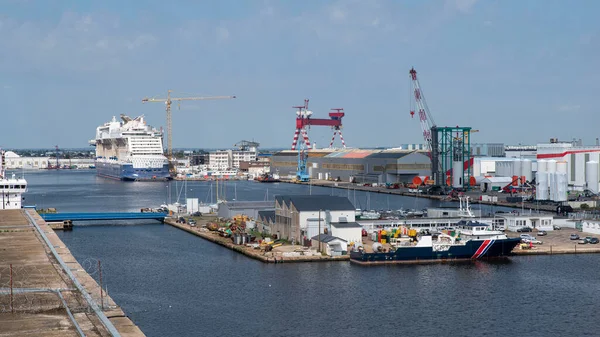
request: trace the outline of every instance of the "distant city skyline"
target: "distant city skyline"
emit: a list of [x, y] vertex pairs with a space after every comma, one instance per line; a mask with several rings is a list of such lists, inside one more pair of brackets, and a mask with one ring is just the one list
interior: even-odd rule
[[[141, 103], [143, 97], [165, 97], [170, 88], [175, 96], [237, 95], [234, 100], [188, 101], [173, 105], [173, 148], [231, 148], [238, 140], [253, 139], [261, 143], [261, 148], [291, 148], [295, 125], [295, 107], [308, 98], [315, 118], [326, 118], [330, 108], [345, 108], [343, 137], [350, 147], [382, 147], [424, 143], [417, 114], [413, 119], [409, 114], [412, 99], [408, 71], [415, 66], [431, 112], [438, 126], [469, 126], [481, 131], [471, 137], [475, 143], [536, 144], [555, 138], [562, 140], [583, 139], [584, 144], [595, 145], [599, 115], [596, 100], [600, 67], [599, 2], [442, 0], [436, 1], [347, 0], [333, 1], [172, 1], [170, 7], [157, 0], [124, 3], [120, 1], [78, 1], [4, 0], [0, 28], [0, 97], [3, 103], [1, 148], [85, 148], [99, 126], [122, 113], [132, 116], [145, 115], [149, 125], [166, 127], [164, 104]], [[328, 128], [311, 127], [310, 137], [320, 148], [327, 147], [334, 132]]]

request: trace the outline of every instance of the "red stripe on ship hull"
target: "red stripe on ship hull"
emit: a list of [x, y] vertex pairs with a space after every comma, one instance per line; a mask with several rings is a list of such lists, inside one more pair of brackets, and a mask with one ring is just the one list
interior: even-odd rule
[[491, 240], [485, 240], [478, 249], [472, 257], [473, 258], [478, 258], [488, 245], [490, 244]]

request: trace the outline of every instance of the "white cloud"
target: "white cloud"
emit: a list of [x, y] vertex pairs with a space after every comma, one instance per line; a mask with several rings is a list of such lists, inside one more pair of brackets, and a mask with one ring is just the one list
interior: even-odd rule
[[225, 27], [218, 27], [216, 31], [217, 40], [220, 41], [225, 41], [229, 39], [230, 35], [230, 31]]
[[343, 9], [339, 7], [333, 7], [330, 12], [329, 16], [331, 21], [336, 22], [341, 22], [345, 20], [347, 16], [347, 12]]
[[474, 6], [477, 2], [479, 0], [446, 0], [446, 6], [457, 10], [464, 13], [468, 13]]
[[572, 112], [576, 111], [580, 109], [580, 105], [562, 105], [557, 107], [557, 110], [563, 112]]
[[106, 69], [120, 63], [122, 58], [132, 51], [142, 48], [151, 46], [158, 40], [154, 35], [144, 32], [126, 31], [120, 26], [115, 18], [92, 14], [84, 14], [72, 12], [64, 12], [57, 24], [41, 21], [30, 22], [11, 19], [4, 19], [0, 28], [0, 33], [3, 37], [0, 41], [0, 49], [11, 50], [10, 57], [0, 61], [0, 67], [13, 68], [15, 64], [20, 64], [26, 67], [40, 67], [45, 69], [94, 71]]

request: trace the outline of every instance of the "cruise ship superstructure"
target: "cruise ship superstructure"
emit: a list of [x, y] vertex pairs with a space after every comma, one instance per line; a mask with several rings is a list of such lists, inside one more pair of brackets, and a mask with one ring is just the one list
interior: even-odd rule
[[132, 119], [128, 116], [121, 114], [121, 122], [113, 116], [111, 121], [97, 128], [95, 141], [91, 141], [96, 147], [96, 169], [99, 176], [131, 181], [150, 180], [166, 180], [171, 179], [168, 160], [163, 154], [162, 131], [146, 124], [143, 115]]
[[5, 169], [6, 168], [5, 161], [5, 152], [0, 150], [0, 187], [2, 191], [0, 210], [7, 209], [22, 209], [22, 194], [27, 191], [27, 181], [23, 178], [17, 178], [14, 173], [8, 178]]

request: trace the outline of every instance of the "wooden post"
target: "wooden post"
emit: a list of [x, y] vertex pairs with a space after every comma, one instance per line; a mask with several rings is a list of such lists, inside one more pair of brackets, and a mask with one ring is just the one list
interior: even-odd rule
[[13, 271], [12, 264], [10, 264], [10, 303], [11, 313], [15, 314], [14, 313], [13, 296]]
[[98, 262], [99, 278], [100, 292], [101, 306], [102, 310], [104, 310], [103, 293], [102, 276], [101, 266], [101, 262], [99, 259]]

